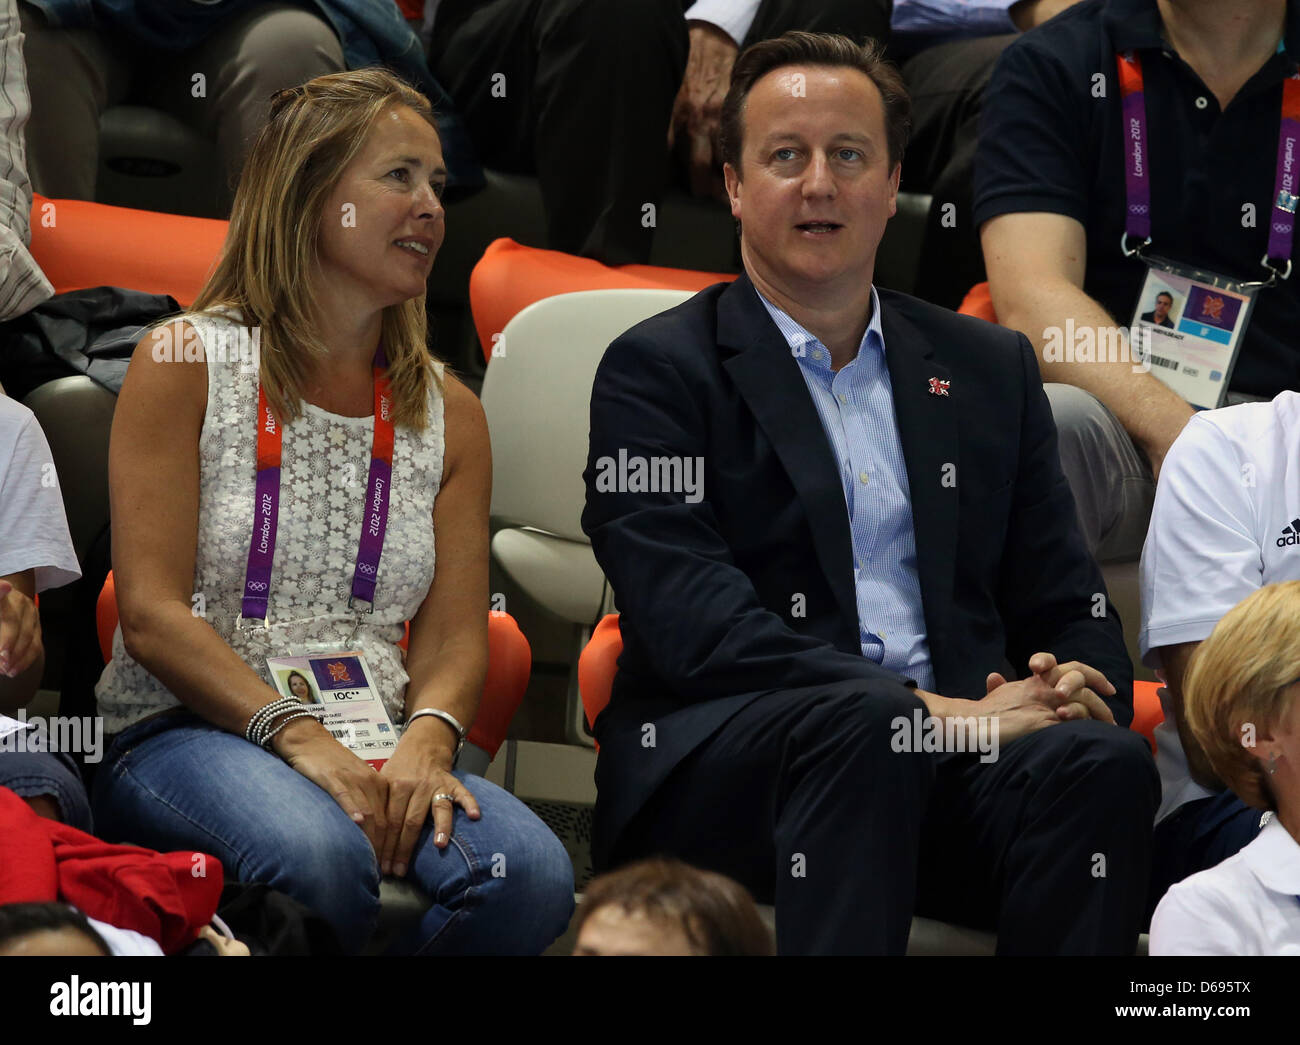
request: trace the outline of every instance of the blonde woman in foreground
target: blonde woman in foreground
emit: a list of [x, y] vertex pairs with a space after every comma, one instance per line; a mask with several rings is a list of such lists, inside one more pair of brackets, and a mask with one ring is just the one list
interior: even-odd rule
[[1186, 719], [1218, 775], [1247, 805], [1274, 813], [1257, 838], [1234, 856], [1171, 887], [1156, 909], [1150, 932], [1151, 955], [1300, 955], [1300, 580], [1262, 587], [1231, 610], [1195, 652], [1184, 685]]
[[[164, 850], [192, 849], [217, 856], [231, 879], [266, 882], [317, 911], [332, 924], [345, 951], [362, 950], [376, 923], [381, 875], [407, 877], [428, 897], [427, 911], [393, 947], [402, 954], [538, 953], [565, 929], [573, 904], [571, 864], [560, 841], [515, 797], [453, 767], [464, 732], [473, 722], [487, 667], [489, 444], [484, 415], [474, 395], [430, 358], [423, 295], [444, 231], [442, 153], [427, 99], [384, 70], [373, 68], [325, 76], [277, 94], [243, 172], [221, 261], [189, 313], [167, 327], [175, 352], [146, 332], [133, 358], [116, 409], [110, 454], [113, 550], [121, 624], [96, 697], [114, 740], [95, 783], [95, 821], [104, 835]], [[347, 651], [359, 651], [400, 740], [378, 772], [273, 684], [267, 660], [315, 649], [335, 681], [352, 678]], [[412, 625], [405, 662], [398, 646], [406, 620]], [[259, 365], [243, 350], [259, 331]]]

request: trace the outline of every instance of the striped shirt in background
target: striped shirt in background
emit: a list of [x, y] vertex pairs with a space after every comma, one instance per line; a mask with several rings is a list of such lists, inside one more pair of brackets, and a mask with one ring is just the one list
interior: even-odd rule
[[0, 322], [21, 315], [52, 295], [53, 288], [29, 253], [32, 192], [25, 161], [24, 130], [30, 111], [17, 0], [0, 0]]

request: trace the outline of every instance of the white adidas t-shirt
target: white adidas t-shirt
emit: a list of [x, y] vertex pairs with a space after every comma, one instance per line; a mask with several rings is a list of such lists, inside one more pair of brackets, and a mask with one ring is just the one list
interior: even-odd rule
[[62, 499], [48, 444], [36, 418], [28, 408], [0, 393], [0, 577], [34, 568], [36, 592], [64, 585], [78, 579], [81, 574], [69, 533]]
[[[1162, 468], [1140, 566], [1142, 619], [1139, 643], [1144, 665], [1160, 669], [1159, 647], [1206, 640], [1219, 620], [1240, 601], [1264, 585], [1300, 579], [1300, 395], [1287, 390], [1270, 402], [1250, 403], [1197, 413], [1175, 441]], [[1186, 802], [1213, 794], [1192, 780], [1167, 700], [1164, 721], [1156, 730], [1157, 762], [1163, 790], [1157, 823]]]

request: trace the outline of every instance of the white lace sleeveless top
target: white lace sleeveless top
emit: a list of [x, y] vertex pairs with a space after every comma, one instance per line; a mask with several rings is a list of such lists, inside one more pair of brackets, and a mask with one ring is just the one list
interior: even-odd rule
[[[421, 433], [399, 425], [396, 431], [390, 509], [372, 614], [365, 614], [353, 640], [348, 642], [358, 616], [347, 609], [361, 527], [373, 432], [373, 417], [345, 418], [304, 402], [301, 416], [284, 427], [278, 524], [269, 606], [269, 630], [237, 630], [254, 513], [258, 375], [241, 372], [238, 361], [219, 362], [209, 347], [207, 404], [200, 438], [200, 490], [194, 585], [195, 609], [269, 686], [265, 657], [299, 652], [302, 645], [319, 641], [363, 651], [391, 718], [402, 720], [407, 676], [397, 643], [430, 590], [435, 568], [433, 509], [444, 472], [444, 414], [441, 392], [430, 389], [428, 425]], [[97, 686], [96, 695], [107, 733], [113, 734], [154, 713], [180, 705], [176, 697], [126, 653], [119, 626], [114, 636], [112, 658]], [[216, 316], [186, 315], [206, 347], [217, 345], [219, 333], [233, 340], [237, 326]]]

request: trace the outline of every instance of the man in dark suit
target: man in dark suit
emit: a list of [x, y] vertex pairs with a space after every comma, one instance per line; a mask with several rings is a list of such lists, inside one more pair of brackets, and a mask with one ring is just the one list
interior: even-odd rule
[[909, 104], [896, 72], [844, 37], [792, 34], [751, 47], [737, 62], [723, 117], [728, 192], [740, 229], [744, 274], [634, 328], [610, 345], [593, 385], [585, 528], [620, 606], [624, 647], [610, 705], [599, 718], [595, 858], [601, 868], [658, 851], [732, 875], [776, 908], [781, 953], [903, 952], [913, 911], [997, 928], [1002, 953], [1132, 953], [1142, 912], [1158, 779], [1143, 739], [1123, 727], [1131, 720], [1131, 667], [1097, 567], [1083, 546], [1034, 357], [1024, 336], [871, 286], [876, 247], [894, 207]]

